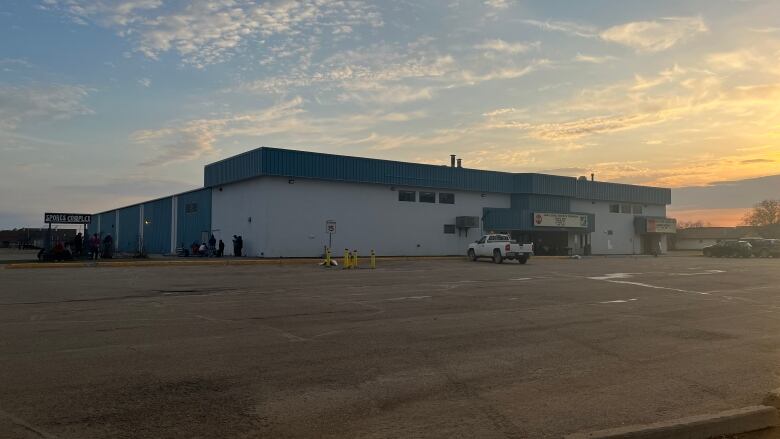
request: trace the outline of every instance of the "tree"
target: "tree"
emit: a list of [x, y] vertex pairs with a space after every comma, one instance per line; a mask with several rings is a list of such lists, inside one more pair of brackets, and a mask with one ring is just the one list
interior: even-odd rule
[[680, 229], [698, 228], [705, 227], [711, 227], [711, 222], [705, 222], [701, 220], [697, 220], [695, 221], [679, 221], [677, 224], [677, 228]]
[[776, 224], [780, 224], [780, 200], [763, 200], [752, 208], [743, 218], [743, 224], [758, 227]]

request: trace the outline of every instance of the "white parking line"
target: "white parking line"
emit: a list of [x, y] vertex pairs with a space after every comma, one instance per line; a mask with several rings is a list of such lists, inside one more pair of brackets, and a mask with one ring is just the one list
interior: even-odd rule
[[629, 302], [636, 301], [639, 299], [637, 298], [633, 298], [629, 299], [621, 300], [616, 300], [597, 302], [600, 304], [604, 304], [621, 303], [625, 303]]

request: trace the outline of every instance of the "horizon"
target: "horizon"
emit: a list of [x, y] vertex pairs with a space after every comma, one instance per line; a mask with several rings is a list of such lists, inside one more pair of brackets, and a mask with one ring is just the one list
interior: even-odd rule
[[0, 184], [7, 189], [0, 201], [0, 229], [38, 226], [45, 210], [97, 212], [201, 187], [203, 166], [266, 144], [315, 152], [444, 165], [453, 152], [464, 159], [464, 167], [511, 172], [537, 172], [576, 177], [593, 173], [599, 181], [673, 188], [667, 215], [681, 221], [702, 221], [717, 226], [736, 226], [752, 205], [766, 198], [780, 198], [780, 108], [779, 29], [774, 22], [780, 6], [770, 1], [613, 2], [557, 5], [539, 1], [492, 0], [476, 3], [411, 3], [349, 2], [157, 1], [16, 0], [0, 6]]

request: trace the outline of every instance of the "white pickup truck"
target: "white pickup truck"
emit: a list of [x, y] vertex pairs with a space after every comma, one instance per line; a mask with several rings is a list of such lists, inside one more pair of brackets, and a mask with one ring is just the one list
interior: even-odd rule
[[495, 263], [501, 264], [505, 259], [517, 259], [520, 264], [525, 264], [533, 253], [533, 244], [519, 244], [511, 239], [510, 235], [500, 234], [488, 234], [481, 237], [481, 239], [469, 245], [467, 255], [470, 260], [475, 261], [481, 257], [491, 257]]

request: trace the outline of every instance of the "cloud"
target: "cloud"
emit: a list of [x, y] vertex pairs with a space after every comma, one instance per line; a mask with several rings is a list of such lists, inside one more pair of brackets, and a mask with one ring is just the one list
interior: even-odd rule
[[660, 122], [660, 119], [651, 115], [633, 114], [635, 115], [623, 115], [603, 117], [593, 117], [580, 119], [566, 122], [537, 124], [532, 126], [531, 131], [533, 136], [540, 139], [551, 140], [572, 139], [595, 134], [602, 134], [625, 130]]
[[562, 33], [574, 36], [589, 38], [595, 38], [598, 34], [598, 29], [592, 26], [564, 21], [542, 21], [530, 19], [521, 20], [522, 23], [530, 25], [546, 31], [562, 32]]
[[744, 164], [750, 164], [769, 163], [774, 163], [775, 161], [776, 160], [759, 158], [757, 159], [751, 159], [743, 160], [739, 163]]
[[314, 34], [324, 39], [325, 33], [341, 38], [356, 26], [378, 27], [382, 25], [382, 19], [373, 8], [358, 0], [345, 1], [329, 0], [273, 1], [259, 3], [233, 0], [196, 0], [163, 6], [162, 0], [115, 1], [111, 0], [45, 0], [45, 7], [65, 13], [76, 23], [86, 25], [90, 23], [116, 30], [117, 34], [132, 41], [136, 51], [156, 60], [161, 54], [174, 51], [187, 63], [200, 68], [227, 60], [250, 41], [271, 51], [271, 40], [284, 40], [285, 51], [299, 52], [305, 57], [311, 46], [318, 45], [312, 39]]
[[147, 78], [142, 78], [137, 81], [139, 85], [143, 86], [141, 87], [149, 88], [151, 85], [151, 79]]
[[509, 8], [510, 2], [509, 0], [485, 0], [484, 3], [487, 6], [494, 9], [503, 10]]
[[700, 33], [707, 32], [708, 28], [701, 17], [671, 17], [658, 20], [630, 22], [608, 28], [599, 33], [601, 39], [630, 47], [642, 52], [659, 52], [670, 48], [680, 42], [691, 38]]
[[764, 59], [756, 54], [752, 51], [747, 49], [728, 52], [714, 53], [707, 56], [706, 61], [711, 68], [718, 70], [745, 70], [750, 69], [757, 65], [762, 63]]
[[55, 119], [56, 120], [65, 119], [80, 115], [93, 114], [92, 110], [85, 106], [83, 102], [89, 93], [88, 89], [81, 86], [52, 84], [44, 86], [0, 86], [0, 130], [15, 130], [19, 124], [33, 120]]
[[589, 63], [596, 64], [600, 64], [617, 59], [616, 57], [608, 55], [602, 56], [596, 56], [586, 55], [579, 53], [575, 56], [574, 61], [579, 62]]
[[538, 49], [541, 43], [537, 42], [530, 43], [518, 42], [511, 43], [500, 39], [493, 39], [491, 40], [487, 40], [475, 46], [476, 49], [511, 54], [524, 53], [532, 49]]

